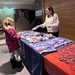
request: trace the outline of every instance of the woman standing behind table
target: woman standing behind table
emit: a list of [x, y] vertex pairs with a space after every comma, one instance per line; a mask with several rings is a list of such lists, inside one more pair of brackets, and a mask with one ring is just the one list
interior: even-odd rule
[[[58, 15], [56, 14], [51, 6], [50, 6], [46, 8], [46, 15], [45, 22], [43, 24], [39, 25], [41, 28], [45, 28], [46, 27], [48, 33], [52, 33], [54, 36], [58, 37], [59, 31], [59, 22]], [[31, 30], [36, 30], [34, 28]]]
[[47, 32], [50, 33], [51, 33], [55, 36], [58, 36], [59, 32], [59, 22], [58, 15], [56, 14], [51, 6], [50, 6], [46, 8], [46, 15], [45, 22], [39, 26], [42, 28], [46, 27], [47, 28]]
[[12, 68], [12, 69], [17, 68], [18, 68], [18, 71], [20, 71], [24, 68], [23, 67], [20, 57], [18, 50], [19, 48], [18, 39], [19, 41], [20, 37], [16, 32], [14, 25], [14, 22], [12, 18], [8, 17], [4, 20], [4, 26], [0, 26], [0, 29], [1, 27], [4, 32], [5, 32], [6, 42], [6, 43], [9, 49], [10, 55], [10, 60]]

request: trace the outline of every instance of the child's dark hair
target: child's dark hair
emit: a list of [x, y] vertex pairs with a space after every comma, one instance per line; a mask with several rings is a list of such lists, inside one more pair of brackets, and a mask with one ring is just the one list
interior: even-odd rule
[[12, 26], [13, 19], [9, 17], [8, 17], [5, 19], [4, 20], [5, 27], [6, 25], [8, 28], [9, 25]]
[[11, 24], [10, 23], [5, 22], [6, 27], [7, 26]]
[[49, 11], [52, 11], [52, 17], [54, 15], [54, 11], [52, 7], [53, 6], [49, 6], [47, 7]]

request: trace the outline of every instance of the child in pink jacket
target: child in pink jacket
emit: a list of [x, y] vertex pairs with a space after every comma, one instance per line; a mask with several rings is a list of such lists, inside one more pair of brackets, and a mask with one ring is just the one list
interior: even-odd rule
[[4, 26], [2, 26], [2, 30], [5, 32], [6, 42], [6, 43], [9, 49], [10, 55], [10, 61], [12, 66], [12, 70], [13, 69], [17, 67], [18, 69], [18, 71], [20, 71], [24, 68], [23, 67], [20, 57], [18, 50], [19, 49], [19, 45], [18, 41], [20, 38], [20, 37], [17, 33], [14, 26], [14, 20], [11, 18], [7, 17], [4, 21]]

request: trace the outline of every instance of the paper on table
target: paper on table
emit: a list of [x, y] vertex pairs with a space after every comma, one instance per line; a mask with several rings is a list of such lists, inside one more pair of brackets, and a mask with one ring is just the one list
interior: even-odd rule
[[39, 25], [38, 25], [33, 28], [31, 29], [34, 30], [35, 30], [39, 28], [41, 26]]

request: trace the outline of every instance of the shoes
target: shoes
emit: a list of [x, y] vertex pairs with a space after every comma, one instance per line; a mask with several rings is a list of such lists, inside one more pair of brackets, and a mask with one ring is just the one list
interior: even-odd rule
[[18, 68], [17, 67], [15, 57], [11, 59], [10, 60], [12, 69]]
[[18, 72], [22, 71], [22, 70], [24, 67], [21, 60], [16, 62], [18, 63], [17, 64]]
[[24, 67], [21, 60], [20, 61], [16, 61], [15, 58], [15, 57], [12, 59], [10, 59], [12, 69], [18, 68], [18, 72], [20, 72]]

